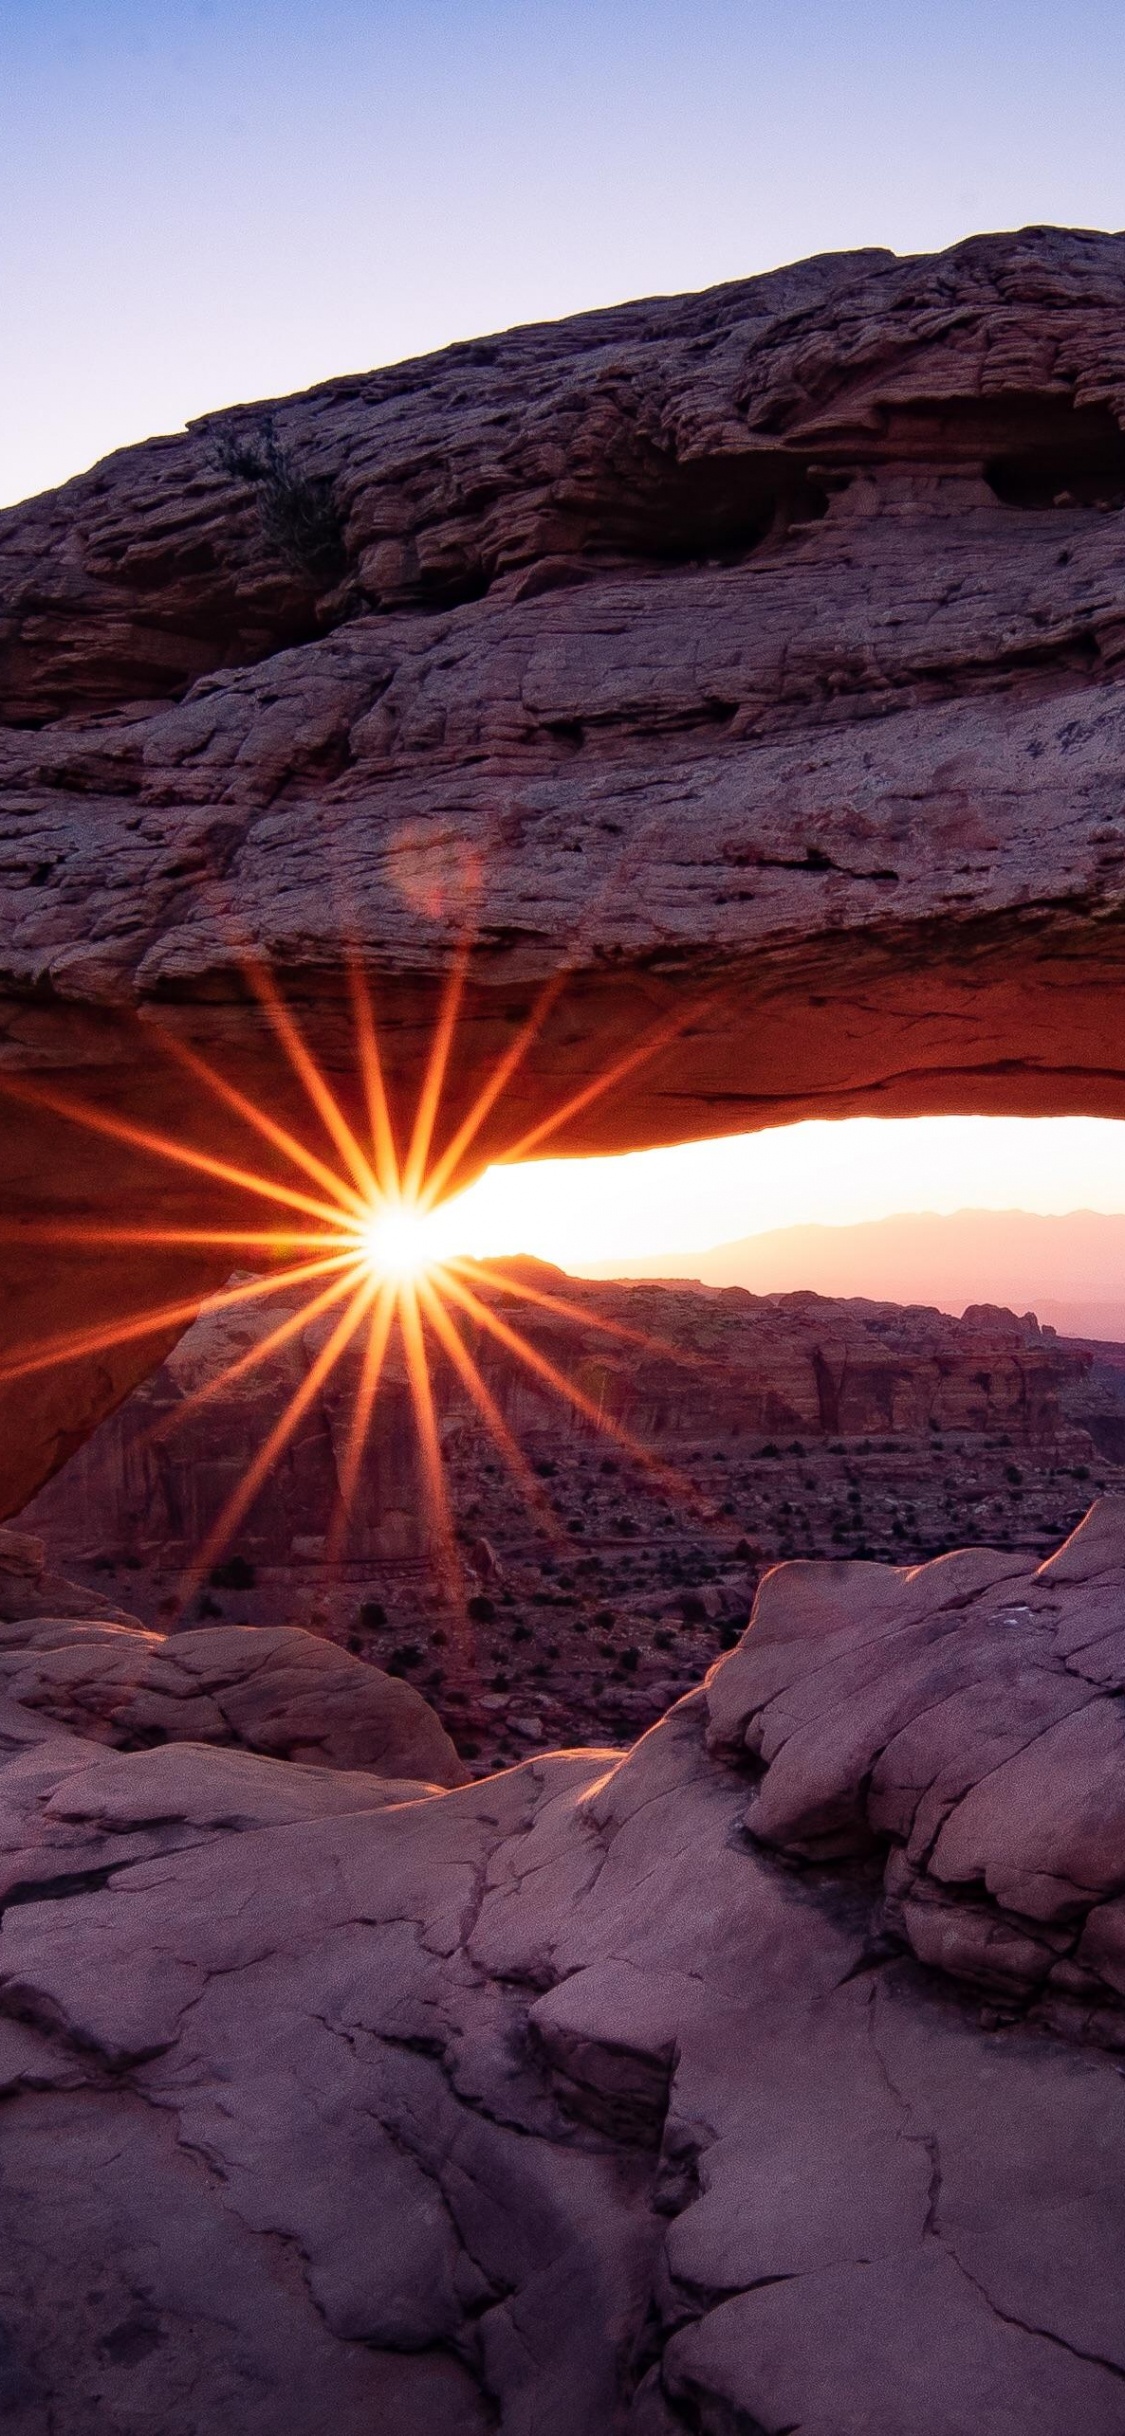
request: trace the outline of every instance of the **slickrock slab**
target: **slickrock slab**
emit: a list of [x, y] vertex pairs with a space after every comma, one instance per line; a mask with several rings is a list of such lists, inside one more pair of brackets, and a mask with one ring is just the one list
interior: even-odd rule
[[1125, 1730], [1119, 1695], [1125, 1684], [1125, 1498], [1103, 1498], [1059, 1551], [1032, 1571], [1019, 1556], [969, 1550], [908, 1571], [866, 1566], [786, 1566], [763, 1581], [749, 1634], [709, 1687], [710, 1730], [717, 1748], [739, 1743], [759, 1764], [746, 1824], [761, 1844], [810, 1862], [886, 1854], [884, 1927], [903, 1936], [918, 1958], [1068, 2031], [1124, 2050]]
[[[305, 1127], [309, 1110], [239, 969], [248, 954], [281, 974], [337, 1087], [360, 1113], [343, 942], [373, 973], [391, 1097], [407, 1112], [439, 987], [470, 932], [471, 956], [442, 1126], [451, 1132], [547, 985], [562, 984], [472, 1149], [483, 1160], [570, 1104], [555, 1150], [621, 1149], [817, 1114], [962, 1109], [1123, 1113], [1122, 509], [1125, 498], [1125, 238], [1031, 228], [903, 262], [877, 252], [830, 256], [695, 297], [650, 301], [454, 348], [429, 360], [335, 381], [269, 409], [295, 480], [336, 519], [333, 548], [298, 564], [259, 481], [263, 409], [239, 408], [133, 450], [0, 519], [0, 1063], [84, 1090], [109, 1112], [246, 1159], [246, 1129], [155, 1046], [162, 1032], [209, 1050], [282, 1121]], [[20, 1105], [0, 1131], [0, 1198], [12, 1216], [245, 1224], [244, 1200]], [[45, 1265], [26, 1244], [6, 1249], [0, 1339], [7, 1346], [162, 1298], [201, 1298], [220, 1275], [208, 1253], [135, 1248]], [[156, 1325], [149, 1340], [7, 1390], [0, 1511], [15, 1512], [176, 1336]]]
[[356, 1769], [443, 1786], [462, 1784], [468, 1774], [438, 1719], [416, 1689], [298, 1627], [213, 1627], [167, 1637], [132, 1626], [62, 1617], [0, 1624], [0, 1686], [11, 1700], [79, 1734], [129, 1752], [169, 1741], [225, 1745], [337, 1769]]
[[[1026, 1703], [1007, 1735], [1013, 1762], [1051, 1740], [1055, 1710], [1035, 1740], [1036, 1699], [1050, 1684], [1077, 1692], [1068, 1719], [1116, 1717], [1116, 1692], [1074, 1669], [1074, 1652], [1108, 1638], [1125, 1551], [1125, 1515], [1100, 1507], [1058, 1557], [1021, 1580], [1005, 1556], [968, 1551], [921, 1569], [787, 1565], [768, 1577], [744, 1642], [629, 1753], [552, 1753], [479, 1784], [436, 1794], [220, 1750], [102, 1751], [12, 1704], [0, 1721], [0, 1813], [10, 1890], [0, 1935], [0, 2284], [6, 2411], [17, 2436], [90, 2436], [95, 2392], [98, 2436], [189, 2436], [211, 2423], [280, 2436], [393, 2427], [397, 2436], [729, 2436], [751, 2430], [862, 2436], [1120, 2436], [1125, 2423], [1125, 2103], [1119, 2064], [1100, 2042], [1112, 1991], [1055, 2021], [1028, 1980], [982, 2014], [977, 1964], [955, 1952], [918, 1962], [909, 1911], [879, 1912], [878, 1865], [960, 1757], [940, 1833], [997, 1770], [1006, 1700]], [[1050, 1847], [1053, 1874], [1101, 1871], [1092, 1971], [1116, 1953], [1109, 1839], [1091, 1841], [1083, 1778], [1045, 1763], [1006, 1812], [981, 1820], [972, 1859], [985, 1876], [1024, 1844]], [[992, 1908], [997, 1927], [1041, 1945], [1076, 1922]], [[805, 1810], [796, 1766], [767, 1840], [771, 1776], [803, 1749]], [[897, 1740], [915, 1753], [893, 1776], [893, 1821], [875, 1784]], [[949, 1876], [941, 1900], [988, 1910], [979, 1884]], [[959, 1734], [942, 1725], [961, 1661]]]

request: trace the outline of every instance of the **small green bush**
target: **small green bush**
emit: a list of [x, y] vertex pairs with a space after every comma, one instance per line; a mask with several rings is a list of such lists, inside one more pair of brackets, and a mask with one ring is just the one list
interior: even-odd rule
[[256, 492], [260, 531], [265, 544], [294, 571], [326, 585], [338, 580], [347, 566], [342, 519], [331, 478], [302, 474], [276, 432], [272, 416], [263, 416], [249, 432], [219, 434], [214, 447], [219, 469], [252, 486]]

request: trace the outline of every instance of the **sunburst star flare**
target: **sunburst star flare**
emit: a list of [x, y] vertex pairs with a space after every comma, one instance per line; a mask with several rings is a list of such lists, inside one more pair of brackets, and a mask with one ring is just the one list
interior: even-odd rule
[[[122, 1229], [69, 1222], [18, 1231], [49, 1248], [155, 1243], [263, 1256], [269, 1271], [233, 1279], [208, 1301], [216, 1309], [298, 1290], [301, 1303], [184, 1402], [172, 1426], [318, 1322], [329, 1326], [303, 1378], [257, 1448], [188, 1567], [181, 1586], [180, 1612], [223, 1554], [326, 1379], [359, 1342], [357, 1384], [326, 1542], [330, 1556], [340, 1556], [358, 1494], [373, 1415], [393, 1340], [402, 1350], [419, 1448], [423, 1489], [442, 1576], [451, 1594], [460, 1594], [461, 1574], [446, 1482], [431, 1360], [435, 1353], [467, 1394], [523, 1494], [542, 1516], [548, 1504], [481, 1371], [465, 1331], [513, 1356], [581, 1418], [650, 1468], [654, 1460], [601, 1404], [595, 1404], [480, 1294], [493, 1280], [459, 1241], [459, 1193], [448, 1193], [484, 1121], [497, 1106], [562, 985], [552, 981], [469, 1110], [442, 1144], [442, 1107], [468, 962], [466, 946], [444, 993], [405, 1145], [400, 1148], [391, 1117], [372, 1002], [362, 970], [348, 960], [356, 1068], [371, 1139], [357, 1133], [268, 971], [248, 976], [308, 1104], [320, 1142], [301, 1139], [180, 1040], [168, 1039], [169, 1054], [202, 1081], [210, 1095], [290, 1166], [293, 1182], [198, 1144], [129, 1123], [26, 1078], [0, 1078], [0, 1089], [48, 1108], [60, 1121], [128, 1142], [155, 1161], [191, 1170], [277, 1210], [278, 1223]], [[193, 1320], [199, 1303], [185, 1299], [129, 1313], [113, 1323], [46, 1338], [0, 1369], [0, 1380], [25, 1376]], [[530, 1300], [581, 1322], [589, 1315], [563, 1295], [532, 1290]], [[667, 1044], [668, 1025], [655, 1028], [623, 1061], [629, 1069]], [[620, 1058], [582, 1096], [611, 1088], [623, 1067]], [[535, 1128], [535, 1144], [552, 1133], [565, 1108]], [[507, 1155], [515, 1158], [533, 1145], [526, 1133]]]

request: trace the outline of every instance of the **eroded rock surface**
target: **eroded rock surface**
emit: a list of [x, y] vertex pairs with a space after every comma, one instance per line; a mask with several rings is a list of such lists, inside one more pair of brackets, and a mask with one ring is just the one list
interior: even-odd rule
[[[470, 933], [471, 954], [440, 1139], [507, 1050], [542, 989], [559, 986], [466, 1161], [533, 1136], [557, 1149], [623, 1148], [816, 1114], [937, 1109], [1122, 1112], [1122, 503], [1125, 498], [1125, 238], [1033, 229], [902, 262], [879, 252], [831, 256], [696, 297], [647, 302], [459, 347], [426, 361], [332, 382], [270, 410], [293, 476], [336, 516], [337, 543], [298, 564], [260, 481], [262, 411], [243, 408], [131, 451], [0, 519], [3, 847], [2, 1065], [246, 1162], [247, 1129], [157, 1043], [174, 1037], [211, 1052], [279, 1117], [306, 1128], [309, 1109], [239, 968], [248, 955], [281, 975], [345, 1101], [359, 1109], [342, 943], [374, 974], [392, 1099], [411, 1101], [438, 988]], [[245, 1224], [245, 1197], [19, 1102], [2, 1128], [0, 1192], [11, 1217]], [[0, 1333], [7, 1346], [137, 1304], [202, 1296], [220, 1272], [203, 1247], [43, 1259], [6, 1246]], [[22, 1384], [5, 1432], [0, 1510], [14, 1511], [176, 1336], [156, 1323], [146, 1340]]]
[[886, 1923], [923, 1962], [998, 1993], [1046, 2020], [1125, 2050], [1125, 1727], [1119, 1695], [1125, 1688], [1125, 1498], [1101, 1500], [1059, 1552], [1031, 1571], [1018, 1553], [964, 1550], [912, 1572], [862, 1566], [786, 1567], [762, 1584], [751, 1632], [713, 1690], [709, 1730], [718, 1743], [736, 1739], [763, 1767], [746, 1821], [760, 1843], [810, 1862], [886, 1852]]
[[342, 1769], [359, 1769], [441, 1785], [461, 1784], [467, 1773], [433, 1711], [414, 1688], [298, 1627], [215, 1627], [167, 1638], [133, 1623], [78, 1619], [76, 1593], [69, 1613], [0, 1623], [0, 1689], [24, 1707], [81, 1735], [126, 1751], [183, 1741], [235, 1748]]
[[[1125, 2122], [1114, 1914], [1125, 1883], [1114, 1645], [1125, 1646], [1125, 1513], [1109, 1500], [1029, 1579], [1004, 1552], [956, 1554], [919, 1569], [784, 1566], [766, 1580], [745, 1641], [629, 1753], [561, 1752], [443, 1795], [216, 1750], [104, 1751], [9, 1700], [1, 1718], [3, 1835], [13, 1874], [0, 1937], [0, 2143], [6, 2398], [16, 2436], [189, 2436], [211, 2420], [277, 2436], [392, 2426], [404, 2436], [745, 2436], [1073, 2436], [1120, 2436], [1125, 2424]], [[879, 1890], [885, 1860], [908, 1855], [912, 1881], [938, 1893], [946, 1921], [994, 1920], [1004, 1999], [979, 1940], [919, 1936], [931, 1899]], [[1044, 2006], [1041, 1976], [1011, 1961], [1019, 1940], [1057, 1959], [1076, 1937], [1084, 1991]]]

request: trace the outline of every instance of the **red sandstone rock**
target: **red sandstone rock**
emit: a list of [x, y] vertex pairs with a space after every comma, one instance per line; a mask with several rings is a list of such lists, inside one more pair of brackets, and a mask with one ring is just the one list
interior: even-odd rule
[[[0, 1839], [9, 1894], [0, 1939], [0, 2209], [7, 2412], [16, 2436], [84, 2436], [92, 2381], [104, 2436], [186, 2435], [203, 2420], [283, 2436], [387, 2426], [403, 2436], [474, 2436], [491, 2424], [568, 2436], [674, 2436], [679, 2429], [798, 2428], [812, 2436], [1118, 2435], [1122, 2424], [1125, 2143], [1118, 2055], [1125, 2043], [1125, 1821], [1104, 1802], [1098, 1747], [1118, 1734], [1125, 1521], [1115, 1501], [1029, 1576], [1010, 1552], [963, 1551], [921, 1569], [785, 1565], [768, 1576], [743, 1643], [629, 1753], [550, 1753], [473, 1787], [402, 1800], [383, 1782], [208, 1748], [106, 1752], [8, 1698], [0, 1722]], [[1086, 1719], [1086, 1742], [1057, 1763], [1051, 1736]], [[964, 1854], [942, 1876], [938, 1855], [962, 1821]], [[890, 1858], [891, 1895], [880, 1903], [870, 1857]]]
[[465, 1782], [466, 1772], [436, 1717], [416, 1689], [291, 1626], [253, 1631], [224, 1625], [166, 1639], [139, 1626], [66, 1617], [0, 1623], [0, 1687], [11, 1699], [80, 1735], [125, 1751], [178, 1741], [227, 1746], [339, 1769], [356, 1769], [441, 1785]]
[[141, 1628], [139, 1620], [90, 1590], [47, 1570], [44, 1541], [34, 1534], [0, 1529], [0, 1630], [3, 1622], [41, 1617], [99, 1619], [110, 1625]]
[[[400, 1109], [417, 1087], [420, 1036], [468, 920], [474, 943], [445, 1119], [448, 1130], [552, 975], [567, 980], [472, 1155], [510, 1145], [662, 1023], [680, 1029], [551, 1137], [557, 1150], [624, 1147], [810, 1115], [954, 1108], [1122, 1113], [1121, 504], [1125, 496], [1125, 238], [1034, 230], [972, 240], [937, 258], [835, 255], [700, 296], [641, 304], [456, 348], [428, 361], [334, 382], [274, 408], [277, 434], [300, 481], [334, 489], [340, 564], [295, 569], [245, 467], [261, 437], [253, 407], [130, 451], [0, 520], [4, 845], [2, 1060], [8, 1073], [63, 1079], [113, 1110], [246, 1156], [245, 1131], [157, 1050], [162, 1031], [211, 1050], [277, 1114], [305, 1125], [308, 1114], [237, 968], [247, 952], [284, 977], [344, 1098], [359, 1105], [340, 954], [344, 935], [376, 978], [392, 1091]], [[10, 1216], [244, 1222], [244, 1203], [19, 1105], [3, 1124], [0, 1195]], [[0, 1330], [6, 1346], [148, 1296], [203, 1296], [219, 1269], [202, 1251], [43, 1261], [7, 1247]], [[156, 1327], [147, 1343], [24, 1385], [5, 1407], [2, 1504], [12, 1512], [166, 1348], [177, 1331]]]
[[740, 1740], [760, 1765], [747, 1823], [760, 1842], [814, 1861], [889, 1849], [887, 1918], [922, 1961], [1022, 2005], [1038, 1999], [1045, 2019], [1125, 2048], [1125, 2015], [1118, 2015], [1117, 1899], [1125, 1886], [1125, 1751], [1116, 1695], [1125, 1685], [1125, 1499], [1102, 1499], [1059, 1553], [1031, 1571], [1018, 1556], [966, 1551], [908, 1572], [861, 1566], [780, 1568], [764, 1581], [743, 1647], [715, 1676], [710, 1697], [711, 1732], [720, 1748]]

